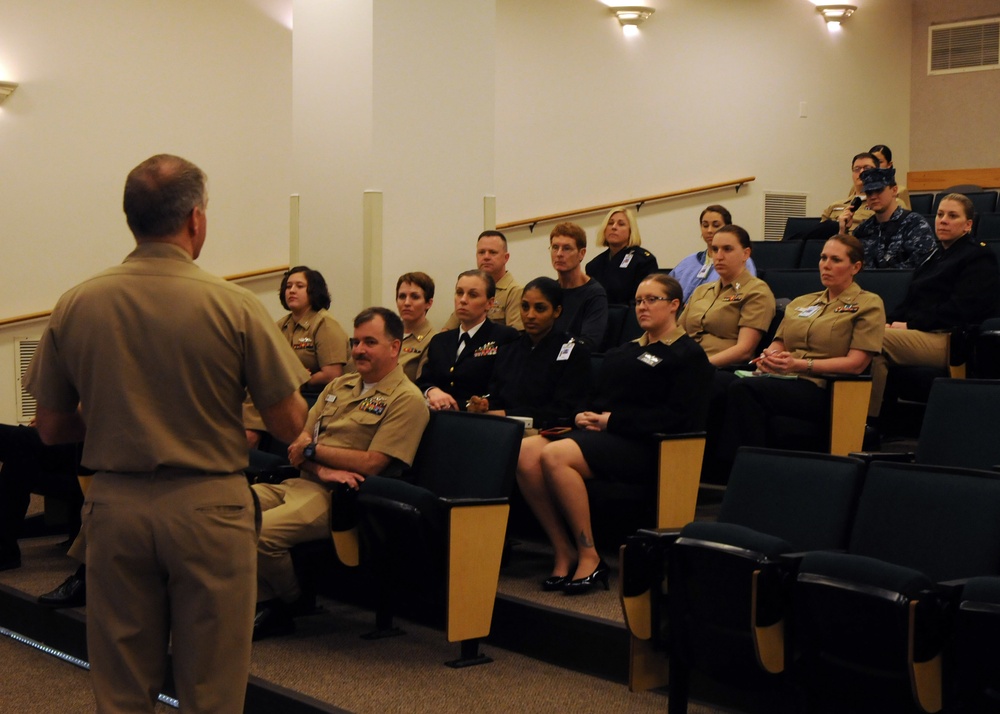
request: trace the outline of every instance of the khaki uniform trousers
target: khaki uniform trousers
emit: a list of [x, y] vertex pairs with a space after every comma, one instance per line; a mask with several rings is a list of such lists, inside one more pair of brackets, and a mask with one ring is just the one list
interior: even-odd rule
[[223, 475], [101, 473], [95, 475], [83, 507], [87, 573], [87, 634], [92, 683], [99, 713], [152, 712], [166, 674], [169, 642], [172, 649], [173, 674], [181, 712], [242, 713], [249, 671], [255, 594], [256, 540], [253, 499], [243, 474]]
[[936, 333], [905, 329], [886, 328], [884, 333], [882, 353], [873, 358], [871, 366], [872, 388], [868, 415], [874, 417], [879, 416], [882, 405], [889, 368], [893, 366], [915, 366], [936, 367], [947, 370], [949, 365], [948, 353], [950, 337], [948, 333]]
[[255, 484], [253, 488], [259, 499], [262, 512], [262, 523], [258, 546], [258, 602], [278, 598], [287, 603], [294, 602], [301, 594], [289, 550], [295, 544], [331, 537], [330, 516], [331, 492], [326, 486], [307, 479], [293, 478], [278, 484]]

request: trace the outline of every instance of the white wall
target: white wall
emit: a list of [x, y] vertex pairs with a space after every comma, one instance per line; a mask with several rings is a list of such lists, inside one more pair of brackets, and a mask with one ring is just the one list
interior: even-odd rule
[[[482, 196], [493, 191], [494, 149], [494, 4], [464, 0], [438, 0], [433, 3], [401, 3], [390, 0], [362, 0], [350, 3], [330, 3], [323, 0], [295, 0], [294, 191], [300, 194], [300, 256], [305, 263], [324, 272], [334, 296], [333, 313], [345, 326], [364, 304], [364, 262], [361, 206], [365, 190], [382, 192], [382, 260], [371, 267], [377, 273], [370, 300], [392, 307], [396, 277], [404, 272], [424, 269], [444, 285], [473, 260], [475, 238], [483, 228]], [[443, 323], [447, 312], [437, 308], [431, 318]], [[444, 292], [446, 305], [451, 287], [449, 283]]]
[[[216, 274], [229, 274], [288, 263], [288, 207], [291, 149], [291, 31], [252, 4], [238, 0], [143, 2], [124, 0], [79, 3], [56, 0], [5, 0], [0, 25], [0, 78], [21, 84], [0, 110], [0, 232], [3, 242], [3, 278], [0, 282], [0, 319], [50, 309], [62, 291], [89, 275], [121, 260], [134, 245], [122, 215], [121, 199], [126, 173], [154, 152], [177, 153], [198, 163], [210, 177], [209, 237], [199, 264]], [[0, 330], [0, 421], [14, 419], [12, 339], [36, 330], [31, 324]]]
[[[878, 142], [900, 147], [900, 170], [906, 172], [909, 135], [910, 0], [865, 1], [839, 34], [830, 34], [808, 0], [699, 0], [695, 2], [652, 0], [657, 12], [642, 26], [639, 38], [625, 38], [617, 21], [598, 0], [497, 0], [497, 218], [499, 223], [753, 175], [758, 179], [737, 194], [731, 189], [644, 206], [638, 215], [644, 243], [668, 267], [702, 246], [697, 227], [699, 210], [710, 203], [723, 203], [755, 239], [762, 238], [764, 190], [809, 192], [808, 213], [817, 216], [826, 205], [845, 196], [850, 186], [850, 158]], [[523, 281], [549, 271], [546, 247], [552, 222], [538, 225], [532, 237], [526, 229], [511, 230], [513, 269]], [[603, 215], [595, 214], [578, 220], [588, 230], [592, 256], [597, 252], [593, 234]], [[807, 118], [798, 118], [801, 101], [807, 102]]]

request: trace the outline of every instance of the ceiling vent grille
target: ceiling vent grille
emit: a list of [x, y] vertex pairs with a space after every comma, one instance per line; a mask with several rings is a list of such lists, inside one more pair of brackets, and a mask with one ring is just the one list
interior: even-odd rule
[[932, 26], [929, 29], [928, 75], [932, 75], [995, 69], [1000, 69], [1000, 17], [988, 19]]
[[788, 217], [806, 217], [806, 208], [807, 194], [803, 193], [769, 192], [764, 191], [764, 240], [782, 240]]
[[35, 398], [24, 390], [23, 382], [25, 374], [39, 344], [39, 339], [15, 338], [16, 361], [15, 368], [16, 372], [15, 376], [16, 382], [15, 388], [17, 415], [18, 423], [28, 423], [36, 414], [37, 406]]

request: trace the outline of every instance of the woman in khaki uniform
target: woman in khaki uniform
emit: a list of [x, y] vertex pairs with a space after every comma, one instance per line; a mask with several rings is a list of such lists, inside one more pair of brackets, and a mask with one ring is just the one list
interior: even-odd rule
[[885, 322], [885, 312], [881, 297], [861, 289], [854, 279], [863, 266], [863, 250], [859, 241], [851, 235], [839, 234], [829, 239], [824, 246], [819, 263], [821, 280], [826, 290], [798, 297], [788, 305], [773, 342], [755, 360], [757, 371], [733, 383], [728, 390], [727, 412], [720, 456], [731, 464], [738, 446], [780, 446], [779, 434], [773, 433], [769, 425], [774, 416], [783, 416], [814, 423], [821, 429], [829, 420], [829, 397], [825, 383], [817, 374], [860, 374], [867, 369], [873, 357], [881, 351]]
[[[311, 374], [310, 380], [301, 387], [303, 392], [315, 395], [331, 381], [344, 373], [349, 355], [349, 343], [347, 335], [339, 324], [327, 311], [332, 303], [325, 279], [321, 273], [306, 266], [295, 266], [284, 274], [278, 294], [282, 307], [290, 311], [289, 315], [277, 321], [277, 325], [304, 366]], [[243, 418], [249, 445], [253, 448], [263, 448], [262, 439], [267, 433], [258, 411], [248, 397], [244, 404]]]
[[397, 311], [404, 323], [404, 335], [399, 354], [399, 363], [403, 368], [406, 375], [412, 382], [416, 382], [419, 362], [434, 333], [434, 329], [426, 316], [433, 303], [435, 285], [433, 279], [424, 272], [408, 272], [398, 278], [396, 288], [396, 299]]
[[[679, 324], [702, 348], [713, 365], [719, 368], [749, 362], [756, 352], [759, 344], [771, 325], [775, 312], [775, 298], [766, 283], [749, 272], [747, 264], [751, 254], [750, 236], [742, 227], [731, 224], [722, 227], [713, 235], [710, 248], [714, 268], [720, 279], [696, 288], [682, 313]], [[722, 423], [726, 412], [726, 396], [730, 383], [737, 379], [734, 372], [718, 368], [714, 376], [708, 415], [708, 432], [703, 469], [703, 480], [707, 483], [724, 483], [727, 467], [716, 462]]]
[[767, 332], [775, 313], [775, 298], [766, 283], [749, 272], [746, 267], [751, 251], [750, 237], [745, 229], [733, 224], [721, 227], [713, 236], [711, 246], [714, 267], [720, 279], [696, 288], [684, 309], [679, 322], [689, 336], [701, 345], [712, 364], [719, 367], [748, 362], [754, 355], [762, 336]]

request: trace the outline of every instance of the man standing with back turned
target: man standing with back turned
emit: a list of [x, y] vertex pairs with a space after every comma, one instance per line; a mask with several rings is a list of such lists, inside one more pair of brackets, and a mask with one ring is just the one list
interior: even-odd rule
[[307, 410], [297, 388], [309, 377], [255, 295], [204, 272], [194, 265], [206, 238], [206, 177], [198, 167], [176, 156], [158, 154], [130, 171], [125, 187], [123, 209], [138, 246], [121, 264], [90, 278], [60, 297], [27, 375], [27, 390], [38, 399], [37, 428], [45, 443], [86, 440], [81, 463], [97, 471], [82, 509], [88, 583], [87, 634], [92, 683], [99, 712], [151, 712], [167, 668], [168, 641], [172, 646], [174, 679], [182, 712], [242, 712], [249, 668], [256, 556], [253, 500], [242, 471], [247, 466], [247, 448], [240, 415], [246, 387], [258, 406], [269, 431], [289, 442], [301, 432]]

